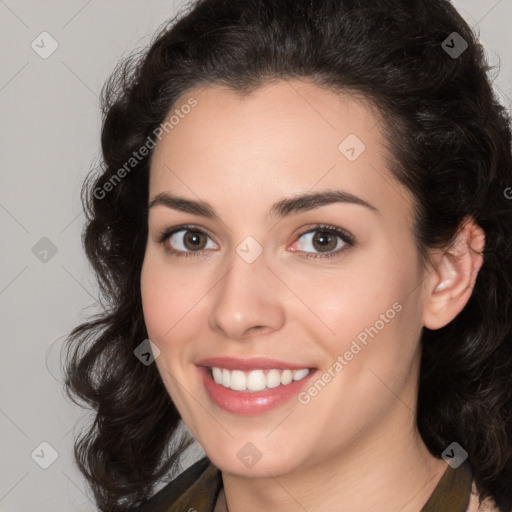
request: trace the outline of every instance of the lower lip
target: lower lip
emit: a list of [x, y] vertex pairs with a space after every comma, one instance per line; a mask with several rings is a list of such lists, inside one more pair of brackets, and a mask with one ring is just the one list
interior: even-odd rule
[[283, 404], [293, 397], [298, 395], [302, 389], [308, 385], [316, 373], [317, 369], [312, 369], [307, 376], [300, 380], [294, 381], [287, 385], [281, 385], [274, 388], [256, 392], [232, 390], [216, 383], [210, 375], [209, 368], [202, 366], [198, 366], [203, 382], [205, 388], [212, 401], [220, 407], [229, 412], [246, 416], [254, 416], [261, 414], [277, 407]]

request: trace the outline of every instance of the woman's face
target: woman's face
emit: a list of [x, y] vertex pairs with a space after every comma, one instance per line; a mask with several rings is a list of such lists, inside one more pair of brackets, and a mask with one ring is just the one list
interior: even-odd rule
[[[300, 466], [312, 466], [331, 457], [366, 452], [372, 458], [373, 448], [414, 430], [414, 413], [425, 288], [412, 233], [412, 198], [386, 168], [382, 129], [372, 109], [350, 96], [336, 94], [301, 81], [279, 82], [264, 87], [243, 98], [216, 85], [187, 92], [175, 107], [182, 114], [156, 145], [151, 165], [149, 202], [166, 194], [182, 198], [181, 208], [160, 199], [149, 209], [149, 233], [141, 278], [144, 317], [150, 339], [161, 351], [155, 362], [166, 387], [183, 420], [215, 465], [225, 471], [251, 477], [284, 474]], [[303, 379], [260, 392], [258, 401], [247, 391], [225, 391], [221, 385], [210, 382], [214, 397], [206, 389], [199, 361], [211, 357], [272, 358], [285, 363], [254, 364], [254, 368], [288, 368], [315, 368]], [[298, 196], [321, 194], [327, 191], [338, 193], [341, 201], [299, 201], [275, 210], [272, 205]], [[191, 232], [182, 227], [159, 244], [160, 232], [188, 224]], [[194, 207], [188, 203], [207, 202], [213, 215]], [[198, 102], [194, 108], [179, 108], [193, 97]], [[248, 380], [266, 383], [258, 371]], [[270, 406], [269, 396], [285, 400]], [[239, 382], [234, 374], [220, 370], [233, 381]]]

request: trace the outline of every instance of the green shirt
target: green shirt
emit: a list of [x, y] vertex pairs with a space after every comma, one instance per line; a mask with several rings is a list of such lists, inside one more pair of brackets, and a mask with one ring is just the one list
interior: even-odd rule
[[[215, 507], [218, 495], [222, 487], [223, 483], [220, 469], [213, 465], [206, 456], [193, 464], [133, 512], [213, 512]], [[427, 502], [419, 512], [466, 512], [469, 503], [473, 473], [470, 465], [467, 460], [455, 470], [448, 465], [446, 470]]]

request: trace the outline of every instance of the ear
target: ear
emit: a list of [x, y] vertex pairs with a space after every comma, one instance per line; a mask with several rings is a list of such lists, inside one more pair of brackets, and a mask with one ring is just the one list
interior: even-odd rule
[[426, 296], [424, 304], [423, 325], [429, 329], [435, 330], [445, 326], [459, 314], [465, 306], [471, 295], [480, 269], [483, 263], [483, 252], [485, 244], [485, 233], [475, 222], [471, 217], [467, 217], [461, 224], [455, 242], [446, 250], [435, 257], [434, 268], [426, 281]]

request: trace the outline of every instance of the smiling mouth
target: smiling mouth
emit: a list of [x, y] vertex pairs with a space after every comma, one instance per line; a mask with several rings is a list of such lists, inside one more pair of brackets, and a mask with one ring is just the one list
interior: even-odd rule
[[271, 390], [275, 388], [287, 386], [292, 383], [303, 379], [316, 369], [312, 368], [306, 368], [294, 370], [288, 369], [256, 369], [249, 371], [233, 370], [217, 367], [207, 367], [210, 378], [220, 385], [227, 389], [236, 391], [255, 392]]

